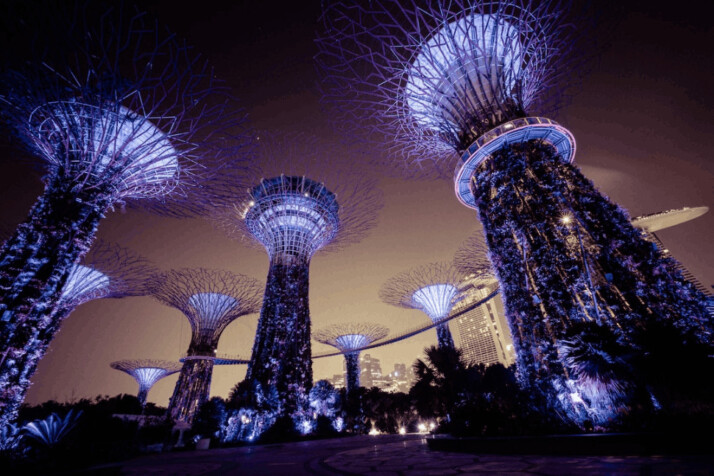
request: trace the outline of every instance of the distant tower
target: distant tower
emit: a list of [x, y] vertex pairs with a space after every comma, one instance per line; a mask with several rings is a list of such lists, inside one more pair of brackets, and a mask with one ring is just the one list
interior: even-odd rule
[[160, 301], [181, 311], [190, 322], [192, 330], [191, 342], [182, 369], [169, 405], [169, 415], [175, 421], [191, 422], [197, 409], [209, 398], [211, 380], [217, 345], [223, 330], [234, 320], [244, 315], [257, 312], [260, 305], [260, 289], [256, 281], [245, 276], [224, 271], [199, 268], [174, 270], [156, 275], [152, 280], [150, 287], [153, 295]]
[[0, 359], [15, 359], [14, 365], [19, 371], [11, 375], [6, 383], [6, 391], [13, 396], [12, 401], [20, 401], [30, 384], [30, 380], [36, 370], [40, 360], [45, 353], [64, 320], [81, 304], [98, 299], [147, 295], [147, 281], [157, 269], [142, 257], [127, 249], [104, 241], [98, 241], [80, 263], [73, 265], [57, 302], [43, 325], [38, 326], [35, 338], [28, 341], [23, 349], [7, 348]]
[[234, 185], [247, 165], [238, 149], [251, 142], [241, 125], [245, 120], [216, 80], [211, 68], [180, 40], [137, 11], [114, 6], [99, 12], [91, 2], [75, 2], [74, 6], [57, 3], [57, 9], [44, 4], [40, 15], [13, 19], [31, 39], [25, 45], [17, 43], [17, 53], [27, 45], [27, 55], [14, 64], [2, 66], [0, 118], [15, 139], [30, 152], [15, 157], [33, 157], [43, 168], [44, 192], [0, 251], [0, 352], [9, 357], [0, 359], [0, 425], [11, 419], [26, 393], [14, 378], [29, 371], [16, 365], [26, 360], [25, 349], [47, 346], [33, 341], [52, 315], [72, 268], [90, 248], [100, 221], [112, 208], [136, 205], [160, 214], [175, 216], [200, 215], [212, 205], [225, 201], [228, 184]]
[[[630, 223], [628, 215], [599, 192], [572, 163], [577, 148], [571, 132], [544, 115], [555, 110], [568, 84], [579, 77], [590, 42], [597, 37], [582, 24], [588, 21], [588, 12], [575, 8], [576, 2], [518, 0], [470, 1], [375, 0], [368, 3], [337, 1], [327, 4], [318, 45], [324, 101], [333, 107], [331, 115], [346, 133], [363, 136], [363, 143], [374, 144], [375, 155], [388, 157], [409, 176], [431, 170], [443, 177], [451, 175], [459, 202], [478, 211], [513, 334], [521, 382], [536, 391], [560, 414], [579, 424], [586, 419], [602, 425], [627, 413], [636, 393], [632, 379], [604, 387], [597, 384], [613, 380], [610, 374], [586, 375], [581, 370], [595, 365], [573, 366], [559, 349], [561, 341], [570, 341], [586, 327], [603, 342], [644, 342], [646, 330], [663, 325], [683, 334], [692, 333], [701, 343], [710, 343], [714, 325], [704, 306], [705, 297], [682, 278], [674, 262], [652, 247]], [[593, 352], [587, 356], [594, 365], [603, 352]], [[624, 371], [618, 378], [629, 379]]]
[[[454, 305], [460, 300], [459, 291], [462, 276], [456, 268], [447, 263], [431, 263], [400, 274], [387, 281], [380, 290], [380, 297], [385, 302], [397, 306], [422, 310], [436, 324], [448, 317]], [[439, 347], [454, 347], [454, 342], [447, 321], [436, 326]]]
[[[500, 296], [496, 295], [490, 300], [464, 313], [455, 319], [459, 334], [459, 343], [464, 359], [473, 364], [482, 363], [488, 365], [498, 363], [508, 366], [514, 363], [515, 358], [510, 327], [505, 317]], [[463, 299], [454, 309], [454, 313], [471, 306], [493, 292], [499, 285], [488, 257], [488, 249], [480, 232], [469, 237], [458, 249], [454, 258], [454, 264], [465, 277], [462, 286]]]
[[356, 161], [340, 144], [332, 144], [301, 135], [261, 134], [261, 158], [257, 163], [261, 168], [256, 176], [256, 185], [249, 190], [241, 209], [217, 217], [220, 225], [230, 233], [253, 239], [267, 251], [270, 262], [262, 309], [246, 378], [277, 389], [284, 413], [289, 414], [301, 407], [312, 385], [310, 318], [308, 294], [310, 260], [317, 251], [330, 251], [360, 240], [375, 223], [378, 211], [381, 207], [381, 195], [365, 172], [354, 166]]
[[145, 405], [148, 393], [154, 384], [159, 380], [167, 376], [177, 372], [182, 369], [182, 364], [178, 362], [171, 362], [160, 360], [140, 359], [142, 360], [124, 360], [113, 362], [109, 365], [114, 369], [122, 371], [130, 375], [136, 380], [139, 385], [139, 391], [137, 397], [143, 407]]
[[344, 354], [346, 367], [346, 388], [348, 393], [360, 387], [360, 370], [359, 359], [360, 349], [370, 344], [387, 336], [389, 330], [385, 327], [379, 324], [364, 322], [354, 323], [335, 324], [317, 331], [313, 335], [314, 339], [322, 343], [335, 347]]

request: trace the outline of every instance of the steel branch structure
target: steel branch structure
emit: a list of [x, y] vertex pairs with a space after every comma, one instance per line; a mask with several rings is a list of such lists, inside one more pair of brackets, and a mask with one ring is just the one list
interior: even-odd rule
[[82, 264], [73, 265], [56, 304], [44, 318], [37, 322], [35, 334], [30, 341], [16, 340], [17, 345], [24, 344], [24, 347], [7, 346], [0, 357], [3, 363], [1, 377], [3, 396], [13, 396], [4, 401], [8, 417], [16, 411], [30, 384], [30, 380], [51, 342], [65, 320], [77, 306], [92, 300], [107, 298], [119, 298], [144, 295], [148, 293], [147, 286], [148, 279], [156, 272], [156, 268], [145, 259], [130, 250], [109, 242], [99, 241], [82, 260]]
[[109, 365], [114, 369], [122, 371], [130, 375], [137, 381], [139, 388], [137, 397], [143, 407], [145, 405], [148, 393], [154, 384], [159, 380], [167, 376], [175, 373], [182, 369], [182, 364], [179, 362], [172, 362], [160, 360], [146, 359], [138, 360], [124, 360], [113, 362]]
[[[431, 170], [442, 176], [453, 170], [455, 192], [460, 202], [478, 211], [501, 290], [514, 341], [521, 381], [542, 394], [564, 418], [577, 423], [589, 420], [601, 425], [627, 414], [634, 394], [615, 399], [596, 392], [583, 397], [573, 370], [557, 351], [560, 339], [575, 343], [576, 322], [595, 322], [613, 334], [612, 340], [627, 340], [633, 345], [647, 340], [647, 330], [662, 325], [710, 346], [713, 323], [705, 308], [705, 297], [680, 275], [675, 262], [651, 246], [632, 225], [625, 211], [611, 202], [572, 164], [576, 144], [570, 131], [544, 115], [553, 111], [572, 78], [579, 78], [589, 45], [596, 36], [582, 25], [589, 15], [569, 1], [551, 0], [443, 0], [426, 3], [414, 0], [377, 0], [368, 3], [332, 2], [326, 8], [318, 44], [324, 101], [332, 107], [332, 115], [344, 129], [383, 141], [389, 155], [409, 176]], [[633, 388], [619, 383], [608, 388]]]
[[375, 181], [353, 165], [354, 157], [340, 145], [302, 135], [261, 134], [260, 172], [255, 178], [256, 183], [236, 208], [217, 216], [218, 223], [232, 235], [252, 239], [267, 251], [270, 261], [264, 299], [247, 377], [265, 386], [275, 386], [281, 399], [282, 411], [289, 414], [299, 409], [301, 401], [305, 401], [312, 384], [309, 301], [308, 294], [310, 261], [315, 253], [335, 250], [360, 240], [375, 223], [381, 204], [381, 193], [375, 188]]
[[[384, 302], [401, 307], [422, 310], [435, 324], [447, 318], [453, 307], [460, 299], [459, 286], [462, 281], [462, 274], [449, 263], [430, 263], [400, 274], [387, 281], [380, 290], [380, 297]], [[439, 347], [454, 347], [454, 342], [447, 321], [436, 327]]]
[[346, 388], [348, 393], [360, 387], [360, 366], [359, 359], [360, 349], [386, 337], [390, 330], [380, 324], [365, 322], [336, 324], [317, 330], [312, 337], [317, 341], [334, 347], [344, 354], [346, 366]]
[[153, 277], [149, 286], [153, 296], [160, 301], [181, 311], [190, 322], [192, 330], [191, 342], [173, 395], [169, 405], [169, 415], [173, 420], [191, 422], [197, 409], [208, 399], [214, 362], [219, 339], [224, 329], [234, 320], [244, 315], [257, 312], [260, 305], [260, 287], [256, 281], [246, 276], [225, 271], [199, 268], [174, 270], [158, 274]]
[[[4, 66], [0, 79], [0, 117], [44, 171], [45, 189], [26, 219], [0, 249], [0, 349], [33, 347], [32, 338], [55, 308], [73, 266], [88, 251], [102, 217], [116, 206], [137, 205], [154, 212], [177, 217], [198, 215], [226, 199], [247, 168], [242, 149], [252, 141], [243, 126], [244, 117], [206, 62], [181, 41], [139, 12], [115, 8], [95, 12], [95, 6], [79, 1], [75, 6], [57, 3], [57, 9], [44, 8], [41, 15], [15, 21], [36, 32], [28, 56]], [[22, 402], [22, 395], [12, 391], [0, 377], [0, 414]], [[11, 359], [4, 359], [0, 374], [7, 375], [25, 372]]]
[[492, 281], [496, 279], [494, 269], [489, 257], [489, 251], [482, 235], [478, 234], [473, 234], [463, 242], [455, 254], [453, 264], [462, 273], [486, 281]]

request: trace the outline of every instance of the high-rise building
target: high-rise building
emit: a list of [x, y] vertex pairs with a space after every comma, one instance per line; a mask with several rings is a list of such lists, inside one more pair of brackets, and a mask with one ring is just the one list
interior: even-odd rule
[[[458, 335], [458, 343], [464, 358], [469, 364], [476, 364], [483, 363], [487, 365], [498, 363], [509, 366], [515, 362], [515, 355], [509, 328], [507, 324], [500, 295], [499, 294], [485, 303], [470, 310], [455, 319]], [[498, 284], [494, 283], [486, 285], [468, 280], [463, 289], [465, 298], [455, 306], [453, 313], [457, 313], [471, 306], [491, 293]]]
[[382, 372], [380, 360], [371, 356], [370, 354], [363, 354], [360, 359], [360, 369], [361, 367], [360, 379], [362, 386], [366, 388], [370, 388], [374, 386], [378, 386], [382, 379]]

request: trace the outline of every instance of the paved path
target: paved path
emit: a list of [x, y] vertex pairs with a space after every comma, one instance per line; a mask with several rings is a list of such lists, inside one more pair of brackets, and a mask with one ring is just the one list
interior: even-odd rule
[[575, 457], [493, 455], [478, 455], [430, 451], [423, 437], [416, 435], [386, 435], [382, 436], [367, 436], [293, 443], [154, 455], [102, 468], [101, 474], [156, 475], [274, 475], [278, 476], [319, 475], [403, 475], [407, 476], [426, 475], [484, 474], [513, 475], [675, 475], [714, 475], [714, 456]]

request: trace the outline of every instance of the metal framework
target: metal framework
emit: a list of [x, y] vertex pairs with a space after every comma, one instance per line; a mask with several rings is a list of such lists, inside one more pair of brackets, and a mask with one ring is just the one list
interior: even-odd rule
[[[460, 299], [459, 288], [463, 275], [450, 263], [430, 263], [399, 274], [384, 283], [380, 291], [380, 298], [386, 303], [401, 307], [422, 310], [435, 324], [447, 318], [453, 307]], [[454, 347], [453, 339], [447, 322], [436, 326], [439, 347]]]
[[0, 361], [4, 364], [7, 359], [12, 360], [17, 372], [6, 376], [3, 383], [8, 390], [23, 396], [40, 361], [65, 319], [80, 305], [89, 301], [106, 298], [119, 298], [144, 295], [148, 293], [147, 286], [148, 279], [156, 272], [156, 268], [144, 258], [132, 251], [116, 244], [105, 242], [100, 240], [83, 259], [81, 264], [74, 265], [64, 285], [59, 299], [46, 318], [37, 323], [35, 338], [24, 342], [25, 347], [20, 348], [10, 346], [2, 350]]
[[523, 0], [474, 2], [459, 0], [431, 2], [427, 5], [417, 1], [379, 0], [368, 4], [349, 2], [331, 2], [322, 16], [323, 27], [317, 42], [319, 50], [317, 61], [323, 75], [322, 87], [324, 99], [340, 126], [352, 134], [363, 132], [367, 141], [378, 139], [381, 146], [400, 158], [406, 174], [450, 176], [454, 165], [454, 151], [461, 153], [487, 132], [508, 121], [525, 117], [527, 109], [550, 113], [560, 105], [565, 85], [574, 81], [585, 58], [583, 45], [594, 37], [574, 28], [568, 17], [567, 2]]
[[360, 368], [359, 359], [360, 349], [386, 337], [389, 333], [389, 329], [379, 324], [366, 322], [358, 322], [356, 323], [349, 323], [335, 324], [318, 330], [313, 333], [313, 338], [317, 341], [334, 347], [344, 354], [346, 366], [346, 388], [348, 393], [360, 387]]
[[[0, 118], [43, 170], [44, 191], [25, 219], [0, 250], [0, 351], [13, 350], [16, 358], [5, 359], [0, 367], [0, 424], [13, 419], [27, 389], [13, 384], [14, 376], [26, 372], [14, 363], [24, 359], [21, 349], [34, 347], [33, 338], [54, 310], [74, 264], [89, 250], [100, 220], [115, 206], [138, 206], [159, 214], [179, 217], [199, 215], [231, 198], [233, 188], [249, 168], [243, 149], [253, 142], [244, 125], [244, 115], [214, 76], [212, 68], [191, 48], [138, 11], [78, 2], [71, 6], [58, 3], [56, 8], [43, 4], [42, 14], [14, 20], [30, 33], [26, 57], [4, 65], [0, 80]], [[20, 44], [10, 50], [24, 51]]]
[[260, 168], [255, 178], [256, 185], [250, 189], [240, 205], [216, 216], [218, 224], [232, 236], [247, 238], [263, 247], [271, 258], [262, 310], [246, 378], [259, 382], [263, 387], [275, 385], [281, 400], [281, 411], [288, 414], [300, 409], [300, 401], [305, 401], [312, 384], [309, 301], [308, 297], [310, 260], [316, 252], [334, 251], [362, 239], [375, 224], [382, 201], [381, 193], [375, 188], [375, 180], [353, 165], [360, 160], [356, 154], [345, 150], [343, 145], [300, 134], [273, 134], [261, 133]]
[[[345, 131], [364, 134], [366, 143], [387, 144], [387, 156], [412, 175], [430, 171], [445, 178], [456, 163], [454, 186], [459, 202], [477, 209], [497, 274], [514, 340], [521, 381], [553, 402], [553, 409], [577, 424], [587, 419], [601, 425], [628, 413], [628, 398], [602, 393], [578, 391], [579, 383], [571, 377], [577, 373], [557, 350], [561, 340], [572, 339], [578, 323], [594, 322], [615, 339], [638, 341], [653, 320], [710, 344], [714, 325], [704, 305], [705, 297], [683, 279], [674, 262], [654, 249], [633, 226], [625, 212], [607, 199], [572, 164], [576, 145], [571, 133], [551, 119], [537, 116], [551, 113], [571, 81], [580, 77], [594, 36], [587, 27], [593, 16], [569, 0], [481, 0], [443, 0], [425, 3], [415, 0], [377, 0], [367, 3], [332, 1], [325, 11], [318, 46], [324, 100], [333, 108], [332, 115]], [[622, 383], [600, 387], [586, 383], [588, 388], [631, 388]], [[583, 354], [595, 360], [597, 353]], [[455, 151], [462, 160], [453, 160]]]
[[179, 378], [169, 405], [169, 415], [173, 420], [191, 422], [198, 408], [208, 399], [213, 368], [218, 342], [223, 330], [234, 320], [244, 315], [257, 312], [260, 305], [261, 290], [255, 279], [226, 271], [198, 268], [173, 270], [155, 275], [149, 284], [149, 288], [153, 296], [160, 301], [181, 311], [190, 322], [192, 330], [192, 339]]
[[110, 363], [111, 368], [122, 371], [130, 375], [137, 381], [139, 388], [137, 397], [143, 407], [145, 405], [148, 393], [154, 384], [159, 380], [167, 376], [175, 373], [182, 369], [182, 364], [179, 362], [171, 362], [162, 360], [148, 359], [142, 359], [138, 360], [121, 360]]
[[464, 241], [455, 254], [453, 264], [461, 273], [490, 282], [496, 280], [495, 272], [489, 256], [489, 250], [484, 240], [483, 236], [479, 233], [475, 233], [470, 236]]

